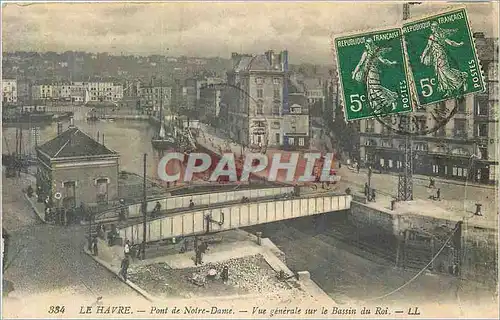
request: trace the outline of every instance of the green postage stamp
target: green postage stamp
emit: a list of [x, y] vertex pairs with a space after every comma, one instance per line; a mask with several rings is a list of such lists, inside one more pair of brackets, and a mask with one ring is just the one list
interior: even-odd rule
[[465, 8], [461, 8], [440, 14], [406, 23], [403, 26], [403, 32], [410, 70], [415, 84], [419, 105], [426, 105], [473, 93], [485, 91], [485, 86], [471, 33], [467, 14]]
[[347, 121], [372, 117], [376, 115], [385, 115], [412, 111], [403, 46], [402, 33], [400, 28], [387, 29], [339, 37], [334, 40], [341, 91], [345, 108], [345, 116]]

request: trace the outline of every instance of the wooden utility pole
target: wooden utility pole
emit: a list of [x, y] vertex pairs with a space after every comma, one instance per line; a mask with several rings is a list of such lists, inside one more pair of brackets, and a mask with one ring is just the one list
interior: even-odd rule
[[143, 233], [142, 254], [142, 260], [146, 259], [145, 258], [146, 240], [147, 218], [147, 204], [146, 183], [146, 169], [147, 157], [147, 153], [144, 153], [143, 164], [143, 201], [142, 205], [143, 221]]

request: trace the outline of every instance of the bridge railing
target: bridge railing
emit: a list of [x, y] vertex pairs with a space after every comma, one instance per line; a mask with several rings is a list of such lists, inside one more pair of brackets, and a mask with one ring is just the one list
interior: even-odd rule
[[[266, 223], [312, 215], [349, 209], [352, 199], [351, 195], [329, 195], [325, 196], [308, 197], [284, 200], [271, 200], [260, 202], [230, 205], [223, 207], [194, 210], [180, 213], [147, 222], [146, 227], [146, 241], [151, 242], [183, 236], [187, 236], [212, 232], [216, 232]], [[138, 223], [119, 230], [120, 237], [125, 240], [129, 240], [134, 244], [142, 243], [143, 237], [143, 223]]]
[[[147, 212], [152, 212], [155, 207], [157, 202], [160, 202], [162, 210], [170, 210], [180, 208], [188, 208], [191, 199], [197, 205], [208, 205], [233, 201], [240, 200], [244, 197], [246, 197], [250, 199], [274, 196], [284, 194], [290, 193], [295, 189], [292, 187], [279, 187], [275, 188], [247, 189], [221, 192], [189, 194], [148, 199], [147, 206]], [[138, 202], [136, 203], [127, 205], [128, 215], [129, 218], [137, 217], [142, 215], [141, 206], [142, 208], [142, 202]], [[116, 217], [120, 209], [121, 208], [117, 207], [98, 215], [97, 218], [102, 219]]]

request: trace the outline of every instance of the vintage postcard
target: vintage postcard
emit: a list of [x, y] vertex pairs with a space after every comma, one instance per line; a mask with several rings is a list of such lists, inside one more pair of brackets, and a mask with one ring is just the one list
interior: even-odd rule
[[499, 2], [362, 2], [356, 1], [306, 2], [279, 1], [217, 2], [3, 2], [2, 7], [2, 287], [1, 318], [117, 319], [162, 318], [234, 319], [403, 318], [498, 318], [499, 107], [498, 74]]

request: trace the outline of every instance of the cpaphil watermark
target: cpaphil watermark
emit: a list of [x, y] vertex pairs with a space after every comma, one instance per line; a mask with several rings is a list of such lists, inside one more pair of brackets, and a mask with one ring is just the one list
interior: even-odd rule
[[[323, 154], [319, 153], [287, 153], [284, 161], [281, 153], [275, 153], [270, 160], [267, 155], [260, 153], [248, 153], [243, 157], [236, 158], [233, 153], [225, 153], [218, 160], [206, 153], [194, 153], [186, 154], [178, 152], [167, 153], [158, 163], [158, 178], [166, 182], [191, 182], [196, 175], [203, 174], [209, 175], [207, 180], [213, 182], [220, 181], [223, 176], [225, 181], [234, 182], [247, 182], [251, 175], [259, 175], [269, 181], [296, 182], [337, 182], [340, 178], [333, 169], [334, 159], [334, 153]], [[167, 170], [174, 161], [183, 166], [177, 166], [177, 170]], [[277, 174], [280, 170], [286, 172], [285, 176]], [[296, 177], [298, 172], [300, 176]]]

